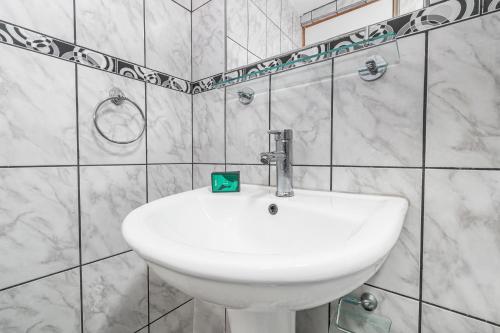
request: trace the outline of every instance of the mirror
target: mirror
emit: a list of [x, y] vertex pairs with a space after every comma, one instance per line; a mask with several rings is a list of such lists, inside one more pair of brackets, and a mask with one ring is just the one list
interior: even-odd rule
[[226, 72], [231, 70], [307, 46], [316, 44], [340, 35], [395, 17], [409, 13], [427, 6], [431, 0], [337, 0], [333, 1], [325, 0], [227, 0], [227, 7]]

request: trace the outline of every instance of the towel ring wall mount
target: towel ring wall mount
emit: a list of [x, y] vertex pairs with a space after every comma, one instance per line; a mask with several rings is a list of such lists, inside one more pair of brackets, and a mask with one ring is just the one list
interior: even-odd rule
[[[100, 102], [96, 107], [93, 115], [93, 119], [94, 125], [97, 131], [102, 137], [111, 142], [117, 144], [129, 144], [134, 142], [140, 139], [145, 132], [146, 124], [146, 120], [145, 115], [139, 105], [127, 97], [125, 95], [120, 89], [116, 88], [112, 88], [109, 93], [109, 97]], [[113, 139], [106, 135], [99, 125], [99, 111], [103, 105], [110, 102], [114, 104], [114, 105], [119, 106], [124, 103], [128, 103], [132, 105], [139, 113], [142, 119], [142, 127], [140, 132], [137, 136], [132, 139], [128, 140], [117, 140]]]

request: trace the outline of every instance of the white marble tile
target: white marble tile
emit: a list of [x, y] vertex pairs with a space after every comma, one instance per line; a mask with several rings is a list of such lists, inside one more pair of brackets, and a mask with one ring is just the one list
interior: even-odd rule
[[225, 171], [224, 165], [199, 164], [195, 164], [193, 167], [193, 188], [195, 189], [211, 185], [211, 173], [216, 172]]
[[281, 42], [280, 31], [279, 26], [278, 26], [269, 19], [267, 19], [267, 34], [266, 45], [267, 43], [266, 52], [266, 57], [271, 57], [279, 55], [281, 51]]
[[191, 163], [192, 159], [192, 122], [191, 103], [192, 97], [188, 94], [157, 86], [151, 85], [147, 85], [148, 139], [147, 150], [148, 148], [148, 163]]
[[146, 202], [146, 166], [89, 166], [80, 168], [80, 184], [82, 247], [82, 262], [88, 262], [112, 255], [129, 249], [128, 245], [123, 238], [121, 231], [121, 224], [128, 213]]
[[293, 45], [291, 39], [282, 32], [281, 35], [281, 40], [280, 44], [281, 52], [279, 53], [285, 53], [290, 51], [293, 49]]
[[[115, 87], [123, 91], [125, 95], [140, 106], [143, 111], [145, 110], [145, 83], [90, 68], [78, 66], [78, 98], [79, 112], [80, 164], [114, 164], [145, 163], [145, 134], [134, 143], [122, 145], [109, 142], [98, 133], [94, 125], [93, 116], [97, 104], [107, 98], [111, 89]], [[100, 110], [99, 125], [105, 133], [113, 139], [122, 140], [128, 140], [136, 137], [141, 130], [143, 124], [141, 116], [131, 104], [127, 103], [117, 106], [108, 101]]]
[[143, 65], [144, 63], [144, 31], [143, 8], [143, 0], [76, 0], [75, 3], [77, 44]]
[[496, 326], [471, 318], [426, 304], [422, 304], [422, 333], [500, 333], [500, 327]]
[[[419, 322], [419, 306], [418, 301], [378, 289], [367, 286], [362, 286], [351, 293], [358, 297], [364, 292], [368, 292], [372, 294], [377, 298], [378, 306], [372, 313], [368, 313], [360, 307], [360, 311], [362, 311], [369, 316], [388, 318], [392, 321], [390, 333], [417, 333]], [[357, 333], [385, 333], [381, 331], [376, 327], [370, 324], [370, 320], [361, 320], [355, 324], [347, 328], [353, 329]], [[338, 301], [331, 302], [331, 318], [335, 318], [337, 310]], [[341, 333], [335, 326], [335, 319], [332, 319], [330, 333]]]
[[156, 274], [154, 270], [150, 269], [149, 272], [149, 291], [150, 313], [150, 321], [155, 320], [191, 299], [191, 297], [164, 282], [164, 280]]
[[134, 332], [147, 324], [147, 283], [146, 264], [134, 252], [130, 252], [88, 265], [82, 267], [83, 311], [83, 323], [84, 333], [115, 333]]
[[415, 36], [398, 40], [400, 56], [399, 64], [389, 68], [383, 77], [376, 81], [368, 82], [361, 79], [356, 73], [357, 68], [364, 63], [365, 57], [373, 51], [362, 51], [355, 54], [340, 58], [339, 62], [335, 62], [335, 74], [348, 73], [336, 77], [334, 83], [333, 130], [333, 164], [353, 165], [418, 166], [422, 165], [423, 99], [424, 80], [425, 36], [422, 34]]
[[290, 1], [284, 0], [282, 1], [281, 16], [281, 23], [280, 27], [282, 31], [289, 39], [292, 37], [293, 31], [292, 27], [293, 25], [293, 9], [291, 4]]
[[78, 265], [79, 256], [78, 251], [78, 210], [77, 169], [69, 168], [30, 168], [0, 169], [0, 200], [2, 208], [0, 210], [0, 289]]
[[253, 2], [249, 1], [248, 4], [249, 29], [248, 34], [248, 50], [258, 56], [262, 58], [266, 58], [266, 15], [260, 10], [257, 7]]
[[193, 333], [193, 323], [194, 301], [191, 301], [173, 311], [159, 320], [153, 323], [150, 328], [150, 333]]
[[295, 11], [293, 15], [292, 30], [292, 35], [291, 37], [294, 48], [298, 48], [302, 47], [302, 27], [300, 21], [300, 13], [296, 12]]
[[333, 168], [333, 190], [337, 191], [372, 194], [397, 195], [404, 197], [409, 200], [409, 208], [403, 228], [398, 241], [384, 264], [374, 277], [370, 279], [369, 283], [376, 286], [416, 298], [419, 296], [420, 263], [420, 241], [421, 213], [422, 171], [417, 169], [352, 168]]
[[226, 61], [227, 65], [227, 70], [231, 70], [237, 68], [247, 65], [248, 59], [247, 53], [248, 53], [246, 49], [242, 47], [229, 38], [226, 39], [227, 45], [227, 57]]
[[328, 313], [329, 309], [328, 304], [326, 304], [315, 308], [299, 311], [296, 314], [296, 333], [328, 333], [328, 319], [329, 315]]
[[224, 89], [216, 89], [211, 91], [199, 94], [193, 95], [193, 161], [205, 163], [224, 163], [225, 156], [224, 137]]
[[426, 170], [425, 200], [423, 286], [423, 300], [494, 322], [500, 322], [500, 286], [497, 279], [500, 274], [500, 261], [492, 258], [500, 258], [500, 205], [500, 171], [455, 170]]
[[427, 130], [427, 166], [476, 167], [500, 167], [500, 115], [497, 108], [500, 103], [500, 55], [498, 46], [500, 42], [500, 12], [429, 32], [429, 52]]
[[76, 120], [75, 97], [75, 65], [53, 58], [5, 45], [0, 45], [0, 88], [2, 92], [0, 96], [0, 165], [50, 165], [76, 164]]
[[164, 165], [148, 165], [148, 199], [150, 202], [157, 199], [174, 194], [190, 190], [192, 189], [192, 164], [166, 164]]
[[74, 38], [73, 19], [73, 0], [53, 0], [49, 1], [31, 0], [2, 0], [1, 4], [2, 8], [0, 12], [0, 20], [2, 20], [58, 38], [66, 41], [73, 42]]
[[[269, 128], [269, 77], [263, 78], [226, 88], [226, 147], [227, 151], [226, 156], [228, 163], [247, 163], [251, 164], [260, 163], [259, 153], [269, 151], [269, 134], [267, 133]], [[242, 104], [239, 100], [238, 92], [249, 88], [255, 92], [253, 101], [247, 105]], [[274, 146], [274, 139], [272, 143]]]
[[272, 76], [271, 85], [271, 129], [282, 129], [289, 128], [294, 130], [294, 152], [293, 163], [298, 164], [330, 165], [331, 115], [331, 83], [330, 76], [332, 66], [330, 62], [324, 62]]
[[209, 303], [196, 299], [194, 301], [194, 314], [193, 333], [224, 333], [225, 329], [225, 308], [221, 306]]
[[5, 333], [36, 332], [59, 332], [76, 333], [80, 332], [80, 284], [79, 269], [73, 269], [13, 288], [0, 292], [0, 331]]
[[265, 185], [269, 185], [269, 166], [265, 165], [227, 165], [227, 171], [240, 171], [240, 180], [241, 184], [250, 184]]
[[415, 11], [424, 7], [424, 1], [422, 0], [403, 0], [399, 2], [399, 15], [403, 15]]
[[192, 75], [194, 81], [219, 73], [224, 72], [225, 62], [225, 45], [224, 10], [224, 0], [212, 0], [200, 8], [192, 13], [193, 26], [192, 39], [193, 50], [192, 54], [193, 58]]
[[249, 0], [232, 0], [227, 2], [227, 15], [226, 13], [227, 21], [227, 36], [235, 41], [239, 44], [246, 48], [248, 41], [249, 18], [248, 15]]
[[148, 67], [162, 72], [188, 80], [191, 80], [191, 13], [187, 10], [171, 0], [147, 0], [145, 17], [146, 23], [146, 63]]
[[[317, 190], [328, 191], [330, 190], [330, 167], [326, 167], [298, 166], [293, 166], [293, 187], [297, 189]], [[270, 169], [270, 182], [271, 186], [276, 186], [276, 168], [273, 164]]]
[[267, 9], [266, 13], [267, 17], [271, 19], [277, 26], [280, 26], [282, 0], [268, 0], [267, 3]]
[[148, 327], [146, 327], [137, 332], [138, 333], [149, 333]]

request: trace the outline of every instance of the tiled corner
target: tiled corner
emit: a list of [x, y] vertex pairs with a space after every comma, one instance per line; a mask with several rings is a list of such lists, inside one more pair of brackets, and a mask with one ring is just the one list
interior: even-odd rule
[[225, 163], [224, 112], [224, 89], [217, 89], [203, 94], [198, 94], [193, 96], [193, 162], [210, 163]]
[[194, 314], [193, 333], [225, 333], [225, 308], [219, 305], [209, 303], [196, 299], [194, 301]]
[[296, 333], [329, 333], [328, 330], [329, 306], [326, 304], [321, 306], [310, 309], [299, 311], [296, 314]]
[[193, 189], [195, 189], [211, 185], [211, 173], [216, 172], [225, 171], [225, 165], [201, 164], [193, 164]]
[[192, 39], [193, 50], [192, 75], [192, 79], [195, 81], [224, 71], [225, 64], [225, 49], [224, 20], [219, 19], [224, 16], [224, 0], [212, 0], [200, 8], [194, 11], [192, 15], [193, 24]]
[[109, 0], [105, 1], [97, 0], [75, 0], [76, 29], [76, 42], [80, 45], [112, 55], [144, 66], [144, 30], [143, 7], [143, 0]]
[[494, 13], [479, 18], [429, 32], [428, 110], [427, 121], [427, 165], [432, 166], [457, 167], [475, 167], [496, 168], [500, 167], [500, 117], [498, 113], [500, 81], [500, 62], [497, 46], [500, 42], [500, 13]]
[[49, 57], [6, 45], [0, 44], [0, 66], [1, 88], [2, 92], [0, 100], [0, 165], [53, 165], [76, 164], [77, 153], [76, 140], [75, 77], [75, 65]]
[[79, 260], [78, 249], [78, 207], [77, 174], [76, 167], [58, 168], [50, 168], [28, 168], [0, 169], [0, 201], [2, 205], [0, 212], [0, 248], [4, 250], [0, 251], [0, 288], [4, 288], [78, 265]]
[[[362, 51], [335, 60], [335, 71], [333, 109], [333, 163], [340, 165], [422, 166], [423, 118], [424, 76], [425, 64], [425, 34], [398, 40], [399, 56], [399, 64], [388, 68], [384, 76], [374, 82], [363, 81], [356, 73], [357, 69], [364, 64], [367, 56], [372, 54], [373, 50]], [[396, 52], [394, 48], [385, 48], [389, 52]]]
[[500, 171], [456, 170], [426, 170], [424, 240], [423, 299], [429, 302], [491, 321], [500, 322], [500, 314], [497, 301], [500, 297], [500, 286], [497, 281], [500, 271], [500, 261], [491, 259], [500, 257], [500, 240], [498, 236], [499, 231], [500, 209], [498, 202], [500, 202]]
[[146, 264], [133, 251], [84, 266], [82, 270], [83, 310], [83, 333], [97, 333], [106, 332], [113, 333], [134, 332], [147, 324], [147, 311], [148, 307], [147, 300], [147, 281]]
[[150, 325], [150, 333], [193, 333], [193, 331], [194, 299], [176, 309], [160, 319], [156, 321]]
[[23, 285], [0, 292], [0, 331], [5, 333], [30, 332], [67, 332], [75, 333], [80, 332], [81, 327], [80, 318], [80, 280], [79, 269], [75, 269], [49, 276]]
[[146, 166], [89, 166], [80, 168], [81, 231], [82, 235], [82, 262], [88, 262], [126, 251], [129, 247], [123, 238], [121, 231], [121, 227], [123, 220], [129, 212], [146, 202]]
[[[368, 292], [375, 296], [378, 302], [377, 308], [372, 312], [368, 314], [361, 307], [357, 308], [366, 315], [376, 317], [383, 320], [389, 319], [392, 322], [390, 332], [393, 333], [419, 333], [419, 303], [415, 300], [368, 286], [363, 286], [349, 294], [358, 297], [364, 292]], [[347, 328], [359, 333], [385, 332], [379, 330], [370, 323], [379, 321], [375, 318], [371, 320], [360, 316], [349, 322], [351, 325]], [[331, 333], [342, 333], [335, 326], [335, 320], [338, 307], [338, 301], [331, 302]]]
[[151, 201], [171, 195], [190, 190], [192, 189], [192, 164], [163, 164], [161, 165], [148, 165], [148, 200]]
[[148, 139], [147, 145], [148, 153], [148, 163], [191, 163], [192, 159], [192, 127], [191, 96], [182, 92], [166, 89], [158, 86], [148, 85], [147, 87]]
[[500, 327], [462, 315], [455, 313], [427, 304], [422, 304], [422, 333], [500, 333]]
[[421, 217], [422, 177], [422, 169], [370, 168], [347, 168], [333, 167], [333, 190], [337, 191], [372, 194], [397, 195], [406, 198], [409, 202], [409, 208], [402, 231], [398, 240], [381, 269], [370, 279], [369, 283], [376, 286], [415, 298], [419, 297], [420, 263], [420, 239]]
[[149, 269], [149, 301], [150, 321], [153, 321], [170, 312], [190, 300], [191, 297], [164, 282], [162, 278], [157, 275], [153, 269]]
[[248, 184], [265, 185], [263, 186], [269, 185], [269, 166], [265, 165], [227, 165], [226, 170], [229, 171], [240, 171], [240, 180], [241, 184]]
[[330, 159], [331, 115], [331, 75], [332, 65], [330, 61], [308, 66], [289, 72], [274, 75], [271, 79], [271, 129], [294, 129], [294, 163], [308, 165], [330, 165]]
[[146, 62], [147, 66], [171, 75], [191, 81], [191, 13], [174, 1], [156, 0], [145, 0], [146, 55]]
[[14, 23], [27, 28], [42, 32], [54, 37], [67, 41], [73, 41], [74, 37], [73, 20], [73, 0], [52, 0], [47, 2], [35, 0], [2, 0], [2, 9], [0, 13], [0, 19], [9, 22]]
[[[79, 111], [78, 122], [79, 130], [80, 164], [120, 164], [145, 163], [146, 151], [144, 135], [134, 143], [123, 145], [113, 143], [108, 141], [98, 133], [94, 125], [93, 116], [97, 105], [108, 97], [112, 88], [119, 88], [126, 96], [136, 103], [145, 112], [145, 83], [84, 67], [78, 67], [78, 105]], [[143, 124], [142, 119], [136, 108], [129, 103], [115, 105], [108, 100], [100, 109], [98, 123], [106, 135], [115, 140], [128, 140], [134, 138], [141, 131]]]
[[262, 58], [266, 58], [266, 15], [260, 10], [257, 7], [252, 1], [248, 1], [248, 12], [249, 22], [252, 22], [249, 26], [248, 39], [248, 50], [258, 56]]
[[[269, 151], [269, 134], [267, 133], [269, 128], [269, 77], [226, 88], [226, 147], [227, 151], [226, 156], [228, 163], [245, 163], [252, 164], [259, 163], [259, 153]], [[252, 89], [254, 92], [254, 99], [250, 104], [246, 105], [240, 102], [238, 93], [246, 89]]]

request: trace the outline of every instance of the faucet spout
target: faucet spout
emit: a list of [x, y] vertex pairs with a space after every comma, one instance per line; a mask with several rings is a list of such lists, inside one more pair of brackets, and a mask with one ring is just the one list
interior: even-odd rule
[[274, 130], [269, 132], [269, 134], [275, 135], [276, 150], [273, 152], [264, 152], [260, 154], [260, 159], [261, 163], [268, 165], [276, 161], [276, 184], [277, 188], [276, 195], [279, 197], [289, 197], [293, 196], [293, 182], [292, 159], [292, 142], [293, 134], [291, 129], [284, 129], [286, 130], [278, 131]]

